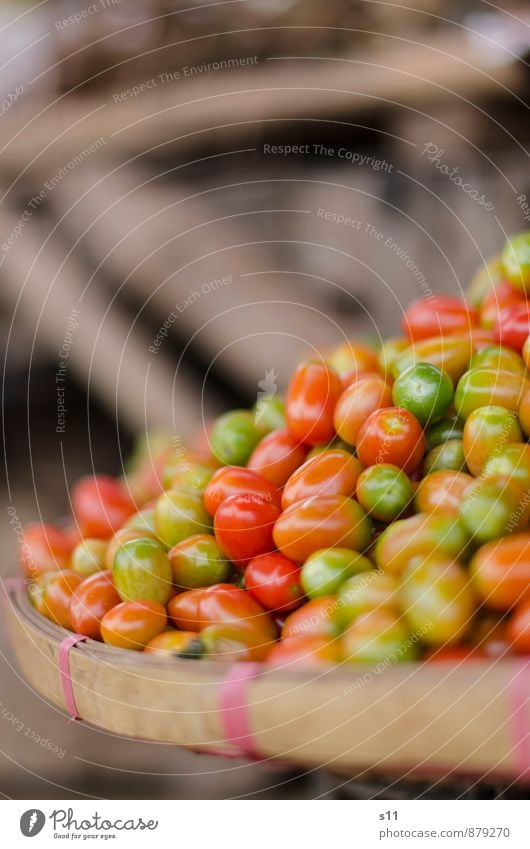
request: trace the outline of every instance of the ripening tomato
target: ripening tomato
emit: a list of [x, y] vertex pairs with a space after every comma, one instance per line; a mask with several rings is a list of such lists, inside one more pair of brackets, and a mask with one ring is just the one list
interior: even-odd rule
[[415, 512], [424, 513], [438, 512], [456, 516], [458, 512], [464, 492], [473, 481], [471, 475], [454, 470], [452, 471], [438, 471], [428, 474], [419, 483], [414, 498]]
[[530, 369], [530, 334], [526, 339], [523, 345], [522, 354], [522, 358], [527, 369]]
[[229, 562], [224, 556], [212, 535], [198, 534], [190, 537], [173, 547], [168, 553], [168, 559], [172, 572], [175, 585], [185, 589], [193, 589], [227, 581], [231, 573], [231, 566]]
[[313, 552], [324, 548], [343, 547], [361, 551], [367, 547], [370, 541], [372, 529], [371, 521], [363, 509], [356, 501], [340, 496], [319, 496], [293, 504], [283, 512], [276, 522], [273, 533], [274, 541], [278, 549], [287, 557], [297, 562], [304, 562]]
[[248, 469], [258, 473], [269, 481], [278, 489], [282, 488], [293, 473], [306, 460], [307, 448], [291, 432], [287, 427], [282, 429], [273, 431], [263, 438], [254, 450], [247, 464]]
[[165, 630], [167, 625], [167, 616], [164, 607], [156, 602], [138, 601], [122, 602], [107, 612], [101, 622], [101, 635], [104, 642], [117, 647], [140, 651], [159, 634]]
[[105, 568], [112, 570], [114, 563], [114, 559], [119, 548], [125, 543], [131, 540], [144, 539], [157, 539], [156, 534], [149, 531], [136, 528], [123, 527], [116, 532], [108, 542], [105, 558]]
[[465, 422], [463, 438], [463, 447], [467, 465], [472, 474], [476, 476], [481, 473], [484, 466], [491, 455], [497, 453], [506, 442], [511, 443], [522, 442], [523, 436], [515, 413], [500, 406], [491, 405], [484, 407], [479, 407], [470, 414]]
[[505, 244], [501, 254], [501, 262], [503, 271], [508, 281], [515, 289], [524, 293], [530, 292], [530, 239], [528, 230], [518, 234], [512, 235]]
[[269, 654], [277, 642], [268, 634], [259, 629], [237, 622], [221, 622], [208, 625], [201, 631], [200, 640], [204, 657], [211, 660], [229, 663], [240, 662], [262, 662], [268, 659]]
[[376, 465], [370, 466], [361, 473], [357, 482], [356, 495], [361, 506], [377, 521], [389, 522], [397, 518], [408, 506], [412, 500], [413, 494], [412, 484], [406, 473], [392, 464], [383, 463]]
[[167, 553], [157, 540], [145, 538], [126, 541], [116, 552], [112, 569], [114, 583], [122, 601], [145, 600], [156, 602], [163, 605], [167, 604], [172, 594], [172, 572]]
[[491, 329], [494, 327], [498, 320], [499, 315], [503, 308], [512, 304], [521, 303], [524, 298], [521, 292], [517, 292], [507, 280], [501, 280], [484, 298], [480, 306], [479, 315], [479, 319], [481, 327]]
[[527, 601], [516, 609], [506, 627], [506, 636], [509, 643], [515, 652], [522, 654], [530, 654], [530, 602]]
[[18, 544], [18, 554], [25, 577], [35, 579], [46, 573], [68, 568], [73, 547], [67, 535], [61, 529], [46, 523], [34, 523], [25, 527]]
[[498, 345], [488, 345], [472, 356], [470, 363], [470, 369], [479, 368], [492, 368], [503, 371], [512, 371], [521, 375], [526, 375], [526, 366], [522, 356], [512, 349]]
[[299, 668], [328, 666], [340, 662], [340, 645], [338, 640], [320, 636], [308, 634], [285, 639], [275, 645], [270, 652], [267, 658], [267, 665], [274, 667], [292, 666]]
[[523, 376], [510, 371], [501, 371], [490, 368], [480, 368], [467, 371], [460, 379], [456, 388], [454, 399], [455, 410], [461, 418], [466, 419], [475, 410], [480, 407], [495, 405], [516, 412], [526, 391], [530, 388], [530, 381]]
[[72, 596], [70, 604], [70, 618], [73, 629], [77, 634], [82, 634], [95, 640], [101, 640], [101, 621], [107, 612], [120, 603], [121, 599], [113, 583], [111, 571], [98, 571], [87, 578], [77, 587]]
[[467, 471], [466, 460], [464, 452], [463, 441], [459, 439], [451, 439], [428, 452], [425, 456], [422, 469], [424, 476], [440, 471]]
[[252, 559], [245, 571], [245, 586], [249, 594], [268, 610], [275, 610], [283, 613], [294, 609], [300, 605], [304, 598], [304, 591], [301, 586], [300, 579], [301, 571], [299, 566], [279, 552], [272, 552]]
[[414, 342], [438, 335], [445, 335], [452, 332], [465, 331], [478, 325], [478, 314], [476, 309], [467, 305], [462, 299], [456, 297], [436, 295], [438, 296], [421, 297], [412, 302], [405, 311], [402, 323], [403, 332], [411, 338]]
[[525, 300], [519, 303], [511, 304], [503, 308], [499, 314], [497, 321], [493, 329], [493, 337], [495, 341], [504, 346], [507, 346], [521, 352], [525, 341], [530, 332], [530, 304]]
[[422, 428], [415, 416], [407, 410], [396, 407], [390, 407], [374, 411], [366, 420], [359, 431], [357, 441], [357, 451], [359, 459], [365, 467], [383, 463], [392, 464], [408, 473], [412, 472], [421, 462], [425, 449], [425, 441]]
[[437, 367], [447, 374], [455, 384], [461, 376], [469, 367], [469, 362], [473, 353], [473, 343], [470, 335], [459, 334], [454, 336], [437, 336], [419, 341], [410, 346], [394, 362], [392, 372], [395, 378], [412, 366], [424, 362], [429, 363]]
[[82, 582], [81, 576], [70, 570], [65, 570], [51, 576], [44, 582], [40, 610], [50, 620], [67, 629], [72, 630], [72, 625], [70, 617], [70, 604], [73, 594]]
[[337, 402], [334, 413], [334, 425], [339, 437], [349, 444], [355, 445], [357, 441], [359, 430], [366, 419], [372, 412], [383, 407], [388, 407], [392, 405], [392, 389], [382, 376], [365, 376], [353, 383], [342, 393]]
[[249, 494], [233, 495], [226, 498], [218, 508], [214, 520], [214, 530], [216, 542], [225, 555], [239, 568], [244, 568], [251, 559], [259, 555], [268, 553], [274, 549], [273, 536], [273, 527], [280, 514], [278, 507], [269, 500], [258, 494], [248, 493]]
[[200, 496], [193, 495], [187, 492], [168, 490], [161, 495], [157, 501], [155, 509], [155, 525], [157, 534], [161, 542], [168, 548], [172, 547], [192, 535], [211, 532], [211, 519], [203, 506]]
[[417, 657], [417, 649], [416, 644], [411, 638], [410, 629], [397, 613], [387, 608], [370, 610], [358, 616], [342, 635], [341, 646], [343, 658], [347, 661], [355, 663], [368, 663], [372, 664], [411, 661]]
[[493, 476], [486, 479], [478, 478], [465, 490], [459, 510], [459, 518], [477, 545], [481, 545], [525, 527], [528, 521], [530, 505], [525, 503], [524, 492], [515, 482], [499, 476]]
[[436, 512], [429, 514], [420, 514], [394, 522], [380, 535], [374, 549], [375, 560], [381, 570], [392, 575], [400, 575], [407, 564], [414, 556], [432, 553], [439, 553], [452, 557], [459, 557], [465, 550], [469, 542], [469, 533], [457, 517]]
[[342, 392], [342, 382], [336, 371], [324, 362], [312, 361], [298, 366], [290, 382], [286, 398], [286, 416], [288, 425], [294, 436], [308, 445], [316, 445], [330, 441], [334, 435], [333, 416], [334, 408]]
[[476, 307], [480, 307], [485, 298], [495, 287], [499, 285], [504, 278], [500, 259], [500, 255], [497, 254], [482, 262], [479, 267], [470, 280], [466, 289], [466, 301]]
[[203, 590], [198, 601], [198, 608], [199, 622], [201, 630], [211, 625], [218, 624], [234, 624], [248, 628], [272, 640], [277, 637], [277, 628], [270, 614], [253, 598], [244, 590], [231, 584], [218, 584]]
[[73, 512], [83, 536], [107, 539], [117, 530], [122, 527], [125, 522], [137, 509], [135, 504], [125, 485], [118, 479], [105, 475], [95, 475], [82, 478], [73, 486], [71, 498]]
[[178, 631], [172, 630], [160, 633], [148, 642], [143, 650], [147, 653], [154, 654], [161, 657], [172, 658], [181, 654], [187, 657], [192, 656], [200, 656], [202, 653], [202, 648], [198, 640], [197, 633], [190, 631]]
[[279, 507], [281, 502], [276, 486], [255, 471], [243, 467], [225, 466], [216, 471], [205, 489], [203, 500], [204, 505], [209, 514], [213, 517], [221, 503], [229, 496], [239, 494], [256, 494], [271, 502]]
[[259, 426], [256, 414], [245, 410], [233, 410], [222, 415], [215, 421], [211, 435], [211, 444], [213, 452], [218, 461], [224, 465], [237, 466], [244, 466], [248, 460], [252, 452], [260, 440], [265, 434], [265, 429]]
[[463, 438], [464, 422], [455, 415], [447, 415], [432, 425], [427, 429], [425, 435], [428, 452], [429, 451], [450, 440]]
[[296, 502], [315, 496], [336, 495], [351, 496], [355, 491], [356, 484], [362, 469], [360, 462], [349, 452], [339, 449], [323, 450], [310, 458], [294, 472], [287, 482], [282, 494], [282, 506], [284, 510]]
[[530, 437], [530, 388], [525, 391], [522, 397], [519, 408], [519, 422], [523, 432], [526, 437]]
[[170, 618], [176, 627], [184, 631], [192, 631], [197, 632], [200, 630], [199, 607], [199, 601], [204, 590], [201, 588], [186, 591], [178, 594], [171, 598], [167, 606], [167, 610]]
[[340, 621], [343, 627], [350, 625], [352, 621], [362, 614], [370, 610], [389, 609], [394, 613], [398, 613], [398, 607], [397, 594], [399, 585], [397, 580], [392, 576], [373, 569], [353, 576], [343, 583], [338, 592], [338, 597], [340, 605]]
[[339, 346], [327, 357], [327, 361], [341, 377], [349, 373], [355, 373], [359, 374], [367, 372], [377, 372], [379, 368], [378, 358], [378, 354], [376, 350], [368, 345], [355, 341], [348, 341]]
[[506, 611], [516, 604], [530, 600], [530, 533], [524, 532], [490, 542], [478, 549], [471, 561], [470, 570], [476, 592], [488, 607], [495, 610]]
[[508, 443], [499, 446], [497, 450], [487, 460], [482, 470], [482, 478], [498, 477], [503, 478], [510, 484], [516, 484], [525, 494], [530, 488], [530, 445], [522, 442]]
[[281, 634], [282, 640], [295, 637], [319, 636], [328, 639], [336, 637], [339, 633], [340, 627], [340, 605], [336, 596], [323, 596], [308, 602], [296, 610], [287, 617], [283, 625]]
[[99, 571], [104, 571], [106, 567], [106, 556], [109, 543], [105, 540], [94, 538], [88, 538], [81, 541], [76, 547], [72, 553], [71, 565], [73, 570], [85, 578]]
[[392, 337], [382, 342], [378, 358], [380, 372], [385, 378], [389, 378], [394, 374], [393, 370], [395, 362], [404, 351], [410, 347], [410, 339], [403, 337]]

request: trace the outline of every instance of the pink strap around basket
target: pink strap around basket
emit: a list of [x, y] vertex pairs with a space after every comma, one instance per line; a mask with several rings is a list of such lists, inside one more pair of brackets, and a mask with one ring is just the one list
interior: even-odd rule
[[511, 729], [515, 744], [514, 753], [519, 777], [525, 775], [530, 769], [530, 729], [528, 721], [528, 715], [530, 711], [530, 660], [521, 663], [509, 685], [508, 694], [511, 711]]
[[230, 667], [220, 687], [218, 703], [221, 723], [225, 738], [234, 748], [239, 755], [252, 758], [258, 760], [262, 759], [256, 744], [250, 720], [248, 693], [249, 685], [260, 673], [262, 666], [257, 663], [237, 663]]
[[62, 640], [59, 646], [59, 653], [58, 657], [60, 677], [62, 689], [67, 709], [72, 719], [77, 720], [81, 718], [78, 712], [74, 694], [70, 668], [70, 651], [73, 646], [87, 639], [86, 635], [72, 634]]

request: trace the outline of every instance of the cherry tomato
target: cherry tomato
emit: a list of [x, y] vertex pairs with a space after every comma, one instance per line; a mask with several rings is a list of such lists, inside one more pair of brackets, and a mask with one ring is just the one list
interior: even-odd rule
[[476, 309], [467, 305], [461, 298], [446, 296], [436, 296], [432, 296], [419, 298], [411, 303], [406, 309], [402, 323], [403, 332], [411, 338], [413, 342], [438, 335], [445, 335], [451, 332], [465, 331], [478, 325], [478, 314]]
[[496, 342], [520, 352], [521, 352], [525, 341], [530, 332], [530, 303], [523, 301], [522, 302], [509, 305], [503, 308], [499, 314], [497, 321], [493, 329], [493, 337]]
[[42, 574], [68, 568], [72, 549], [72, 545], [67, 535], [60, 529], [50, 524], [39, 524], [35, 523], [27, 526], [20, 538], [18, 546], [18, 554], [24, 574], [27, 578], [38, 579]]
[[389, 463], [409, 472], [413, 471], [421, 462], [425, 448], [425, 442], [422, 428], [417, 419], [407, 410], [396, 407], [389, 407], [384, 409], [374, 411], [366, 420], [359, 431], [357, 442], [357, 451], [359, 459], [365, 467], [383, 463]]
[[198, 640], [197, 633], [190, 631], [175, 631], [173, 630], [160, 633], [148, 642], [143, 650], [148, 653], [167, 658], [172, 658], [179, 655], [190, 656], [200, 656], [202, 653], [202, 648]]
[[342, 439], [349, 444], [353, 445], [357, 443], [358, 435], [362, 425], [369, 415], [380, 408], [392, 406], [392, 391], [389, 385], [383, 378], [378, 376], [372, 377], [366, 376], [351, 384], [341, 395], [336, 404], [334, 415], [334, 425], [337, 432]]
[[219, 624], [232, 624], [250, 629], [254, 632], [263, 636], [269, 641], [275, 639], [277, 635], [277, 628], [269, 613], [253, 598], [244, 590], [229, 584], [218, 584], [203, 590], [198, 601], [198, 611], [201, 630], [210, 625]]
[[416, 342], [407, 349], [403, 353], [394, 363], [392, 369], [394, 377], [396, 377], [411, 366], [422, 362], [426, 362], [436, 366], [446, 373], [455, 384], [461, 376], [469, 367], [469, 362], [473, 353], [473, 343], [470, 336], [460, 334], [455, 336], [437, 336]]
[[166, 547], [170, 548], [192, 535], [211, 532], [211, 519], [202, 504], [200, 498], [185, 492], [170, 490], [162, 494], [157, 501], [155, 509], [155, 524], [157, 535]]
[[486, 297], [503, 279], [503, 274], [500, 259], [500, 255], [496, 255], [489, 258], [486, 262], [481, 264], [470, 280], [466, 292], [466, 301], [476, 307], [479, 307]]
[[71, 497], [73, 513], [80, 528], [83, 536], [107, 539], [124, 524], [128, 517], [136, 511], [136, 506], [125, 485], [117, 479], [104, 475], [82, 477], [73, 487]]
[[453, 384], [449, 376], [435, 365], [426, 362], [413, 365], [398, 375], [392, 390], [393, 403], [397, 406], [409, 410], [424, 426], [441, 418], [447, 410], [452, 400], [454, 392]]
[[339, 613], [340, 606], [336, 596], [323, 596], [312, 600], [296, 610], [287, 617], [283, 625], [281, 634], [282, 640], [289, 638], [316, 636], [328, 639], [336, 637], [339, 633], [340, 625]]
[[253, 493], [262, 497], [279, 507], [281, 502], [276, 486], [256, 472], [246, 468], [230, 466], [225, 466], [216, 471], [205, 490], [203, 502], [208, 513], [213, 517], [221, 503], [229, 496], [238, 494], [240, 495]]
[[40, 611], [48, 618], [59, 625], [67, 629], [72, 630], [72, 624], [70, 618], [70, 605], [71, 599], [76, 589], [82, 582], [81, 576], [70, 570], [65, 570], [56, 574], [50, 576], [46, 581], [43, 588]]
[[123, 602], [114, 607], [106, 613], [101, 622], [101, 635], [104, 642], [116, 647], [140, 651], [158, 635], [166, 629], [167, 623], [166, 611], [162, 605], [152, 601], [135, 600], [135, 601]]
[[530, 237], [528, 231], [511, 236], [507, 241], [501, 253], [501, 262], [503, 271], [508, 281], [515, 289], [525, 293], [530, 292]]
[[292, 666], [296, 668], [317, 668], [338, 663], [340, 660], [339, 641], [316, 635], [290, 637], [283, 640], [272, 648], [267, 658], [267, 665], [274, 667]]
[[355, 373], [360, 374], [373, 371], [374, 372], [378, 371], [379, 366], [378, 361], [378, 353], [374, 348], [359, 342], [350, 341], [342, 344], [335, 349], [327, 359], [327, 361], [341, 377], [348, 373]]
[[360, 504], [374, 519], [385, 522], [390, 522], [406, 509], [412, 500], [413, 490], [411, 482], [406, 474], [396, 466], [386, 463], [370, 466], [361, 473], [357, 482], [356, 495]]
[[304, 591], [301, 586], [300, 579], [301, 570], [297, 564], [277, 551], [257, 557], [251, 560], [245, 571], [245, 586], [249, 594], [254, 598], [266, 609], [279, 611], [283, 613], [294, 609], [300, 605], [304, 598]]
[[526, 437], [530, 437], [530, 388], [523, 394], [519, 408], [519, 420], [522, 430]]
[[199, 495], [203, 494], [215, 470], [212, 466], [184, 460], [178, 454], [166, 467], [164, 474], [164, 489], [172, 489], [182, 491], [186, 491], [192, 494]]
[[234, 410], [219, 417], [214, 424], [211, 435], [211, 442], [212, 450], [217, 459], [224, 465], [237, 466], [244, 466], [258, 443], [265, 434], [265, 430], [259, 427], [256, 420], [256, 415], [249, 411], [241, 410]]
[[428, 451], [450, 440], [463, 438], [464, 422], [458, 416], [453, 415], [444, 417], [439, 421], [428, 427], [425, 434]]
[[459, 381], [455, 393], [454, 403], [456, 411], [461, 418], [466, 419], [476, 408], [494, 405], [517, 412], [518, 408], [523, 396], [530, 386], [530, 382], [522, 376], [510, 371], [500, 371], [488, 368], [480, 368], [467, 371]]
[[229, 562], [224, 556], [212, 535], [198, 534], [190, 537], [173, 547], [168, 554], [169, 563], [171, 567], [174, 582], [177, 587], [188, 589], [197, 588], [227, 581], [231, 573], [231, 566]]
[[339, 397], [342, 393], [342, 383], [336, 371], [325, 363], [316, 361], [299, 365], [289, 383], [286, 400], [286, 415], [288, 426], [295, 437], [309, 445], [315, 445], [328, 442], [334, 436], [333, 415], [334, 409]]
[[125, 523], [123, 528], [130, 529], [141, 532], [147, 531], [149, 535], [156, 536], [155, 519], [155, 511], [156, 501], [148, 507], [146, 506], [141, 510], [133, 514]]
[[526, 367], [523, 358], [515, 351], [510, 348], [494, 345], [488, 345], [472, 356], [470, 363], [470, 369], [477, 368], [492, 368], [503, 371], [511, 371], [521, 375], [526, 375]]
[[286, 483], [282, 496], [282, 506], [284, 510], [296, 502], [315, 496], [341, 495], [350, 497], [355, 491], [356, 483], [362, 468], [358, 460], [346, 451], [338, 449], [325, 450], [306, 460], [304, 464], [298, 468]]
[[393, 370], [395, 362], [406, 349], [410, 347], [410, 339], [403, 337], [393, 337], [384, 341], [381, 346], [378, 359], [380, 372], [386, 377], [390, 377], [394, 374]]
[[253, 408], [256, 423], [260, 429], [266, 434], [285, 427], [286, 423], [285, 416], [285, 404], [282, 398], [277, 395], [270, 395], [265, 391], [265, 396], [258, 399]]
[[249, 493], [245, 495], [232, 495], [225, 499], [217, 510], [214, 520], [214, 530], [216, 542], [227, 557], [240, 568], [244, 568], [250, 560], [259, 555], [268, 553], [274, 549], [273, 536], [273, 526], [280, 513], [278, 507], [259, 494]]
[[530, 334], [526, 339], [523, 345], [522, 353], [522, 357], [526, 368], [530, 369]]
[[472, 474], [476, 476], [480, 474], [490, 456], [497, 453], [507, 443], [522, 442], [523, 437], [516, 415], [511, 411], [503, 407], [492, 405], [475, 409], [467, 418], [464, 429], [463, 446], [467, 465]]
[[469, 541], [469, 534], [458, 518], [438, 512], [430, 514], [420, 514], [394, 522], [380, 535], [374, 549], [375, 560], [381, 570], [392, 575], [400, 575], [407, 564], [414, 556], [438, 553], [452, 557], [459, 557], [465, 550]]
[[72, 554], [72, 569], [84, 578], [106, 569], [106, 556], [108, 545], [107, 541], [95, 538], [87, 538], [79, 543], [74, 550]]
[[146, 530], [135, 528], [123, 527], [114, 534], [107, 544], [107, 548], [105, 558], [105, 568], [112, 570], [116, 553], [123, 544], [131, 540], [142, 539], [157, 539], [156, 535]]
[[505, 479], [509, 485], [516, 484], [525, 494], [530, 488], [530, 445], [521, 442], [502, 444], [487, 460], [482, 471], [482, 478], [499, 477]]
[[436, 471], [425, 476], [419, 483], [414, 498], [415, 509], [419, 513], [425, 513], [438, 512], [456, 516], [462, 500], [464, 491], [474, 481], [470, 475], [457, 471]]
[[384, 663], [405, 662], [413, 660], [417, 657], [417, 648], [411, 637], [410, 630], [399, 616], [391, 610], [384, 608], [367, 611], [358, 616], [342, 635], [341, 644], [343, 658], [347, 661], [355, 663], [368, 663], [373, 664]]
[[439, 471], [467, 471], [466, 461], [462, 439], [452, 439], [438, 446], [427, 453], [424, 459], [423, 466], [423, 474], [426, 475]]
[[530, 533], [521, 533], [501, 539], [495, 540], [482, 546], [471, 560], [470, 571], [476, 592], [488, 607], [495, 610], [506, 611], [516, 604], [530, 600]]
[[517, 292], [507, 280], [501, 280], [484, 298], [480, 306], [479, 317], [480, 324], [482, 328], [492, 329], [497, 322], [500, 313], [503, 308], [509, 305], [517, 303], [521, 303], [524, 297], [521, 292]]
[[305, 461], [307, 449], [287, 428], [273, 431], [263, 438], [254, 450], [246, 466], [251, 470], [256, 472], [272, 483], [277, 489], [281, 489], [293, 473]]
[[107, 612], [122, 601], [113, 583], [111, 571], [98, 571], [87, 578], [76, 588], [71, 598], [69, 613], [72, 627], [76, 633], [82, 634], [95, 640], [101, 640], [101, 621]]
[[419, 635], [422, 642], [432, 645], [441, 645], [458, 640], [471, 626], [476, 604], [475, 596], [468, 577], [462, 566], [451, 558], [440, 554], [431, 554], [414, 558], [402, 574], [398, 596], [402, 612], [412, 631]]
[[243, 625], [237, 622], [220, 622], [205, 627], [201, 632], [200, 639], [204, 655], [209, 660], [231, 663], [238, 662], [263, 662], [277, 643], [261, 630]]
[[292, 505], [283, 512], [276, 522], [273, 534], [275, 545], [285, 556], [297, 562], [303, 562], [314, 552], [320, 549], [339, 546], [361, 551], [367, 547], [370, 541], [372, 526], [371, 521], [361, 506], [353, 500], [340, 496], [318, 496]]
[[509, 622], [506, 629], [506, 635], [509, 643], [515, 652], [522, 654], [530, 654], [530, 603], [526, 602], [516, 609]]
[[200, 630], [199, 607], [199, 601], [204, 591], [203, 589], [194, 589], [188, 591], [182, 592], [171, 598], [167, 606], [168, 613], [170, 618], [177, 628], [187, 631], [192, 631], [197, 632]]
[[163, 605], [167, 603], [172, 593], [172, 573], [167, 554], [161, 544], [156, 540], [145, 538], [125, 542], [117, 551], [115, 556], [112, 570], [115, 587], [122, 601], [149, 600]]
[[350, 549], [344, 548], [327, 548], [315, 552], [308, 557], [301, 570], [301, 584], [307, 596], [312, 599], [335, 594], [341, 585], [349, 578], [361, 572], [371, 571], [374, 567], [368, 558]]
[[476, 543], [480, 545], [513, 532], [525, 526], [528, 520], [529, 508], [524, 503], [524, 493], [516, 484], [501, 477], [489, 477], [485, 479], [477, 479], [465, 490], [459, 510], [459, 518]]
[[372, 570], [355, 575], [344, 582], [338, 592], [338, 596], [340, 608], [340, 620], [343, 627], [350, 625], [352, 621], [365, 612], [382, 608], [389, 609], [394, 613], [398, 613], [397, 600], [398, 581], [392, 576], [378, 571]]

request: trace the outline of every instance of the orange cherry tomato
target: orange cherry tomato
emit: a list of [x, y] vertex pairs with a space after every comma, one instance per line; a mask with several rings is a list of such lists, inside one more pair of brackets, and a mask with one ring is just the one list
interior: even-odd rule
[[517, 604], [530, 598], [530, 533], [524, 532], [489, 542], [479, 548], [471, 561], [470, 567], [472, 579], [477, 593], [484, 602], [486, 606], [495, 610], [505, 611]]
[[530, 437], [530, 387], [524, 393], [519, 406], [519, 422], [523, 432], [526, 437]]
[[25, 577], [37, 579], [45, 573], [69, 568], [71, 553], [73, 549], [72, 541], [64, 531], [48, 523], [33, 523], [24, 528], [24, 532], [19, 539], [18, 548], [18, 555]]
[[402, 323], [403, 332], [414, 341], [420, 340], [437, 335], [445, 335], [452, 332], [465, 331], [478, 325], [478, 313], [476, 309], [467, 305], [464, 301], [459, 298], [450, 296], [432, 296], [426, 297], [421, 297], [411, 303], [406, 309]]
[[145, 652], [167, 657], [171, 657], [179, 654], [189, 649], [191, 644], [198, 640], [197, 633], [190, 631], [164, 631], [156, 636], [148, 642], [144, 649]]
[[336, 404], [334, 415], [334, 425], [339, 437], [349, 444], [356, 445], [359, 432], [367, 417], [377, 409], [392, 406], [392, 389], [382, 376], [364, 376], [349, 386], [341, 395]]
[[146, 601], [132, 601], [119, 604], [106, 613], [101, 622], [101, 635], [104, 642], [113, 646], [140, 651], [158, 635], [166, 629], [167, 623], [167, 616], [164, 607], [156, 602]]
[[282, 513], [276, 522], [273, 533], [274, 541], [278, 549], [287, 557], [297, 562], [304, 562], [313, 552], [323, 548], [341, 547], [361, 551], [367, 547], [370, 541], [372, 528], [371, 520], [361, 506], [355, 500], [336, 495], [337, 496], [319, 496], [295, 503]]
[[288, 428], [273, 431], [264, 437], [254, 450], [247, 464], [248, 468], [260, 474], [274, 485], [277, 489], [281, 489], [297, 468], [304, 462], [308, 449], [292, 434]]
[[125, 485], [117, 479], [106, 475], [96, 475], [82, 478], [73, 487], [71, 497], [72, 506], [75, 518], [84, 536], [107, 539], [123, 525], [129, 516], [136, 512], [137, 508]]
[[112, 573], [108, 571], [94, 573], [83, 581], [73, 593], [70, 604], [70, 618], [73, 630], [95, 640], [101, 640], [101, 621], [107, 612], [120, 603], [121, 599], [112, 581]]
[[340, 626], [339, 619], [341, 606], [337, 596], [330, 595], [317, 598], [310, 601], [289, 615], [284, 622], [281, 634], [282, 640], [302, 637], [306, 638], [310, 636], [332, 639], [339, 634]]
[[277, 628], [272, 618], [257, 601], [244, 590], [231, 584], [219, 584], [206, 588], [202, 593], [198, 602], [199, 621], [201, 630], [210, 625], [222, 623], [226, 624], [230, 623], [246, 627], [265, 636], [270, 640], [276, 638]]
[[414, 415], [404, 408], [394, 407], [387, 407], [373, 412], [366, 420], [359, 431], [357, 439], [357, 454], [362, 464], [366, 467], [382, 463], [392, 464], [408, 473], [414, 471], [420, 464], [425, 451], [425, 440], [422, 427]]
[[316, 445], [329, 442], [335, 434], [333, 423], [333, 414], [336, 403], [342, 392], [342, 382], [336, 371], [325, 363], [315, 361], [300, 365], [296, 370], [289, 384], [286, 397], [286, 417], [289, 428], [296, 438], [309, 445]]
[[378, 538], [374, 548], [374, 555], [376, 563], [383, 572], [399, 576], [412, 558], [421, 555], [438, 554], [456, 558], [462, 554], [469, 542], [469, 534], [457, 517], [437, 511], [429, 514], [423, 513], [393, 522]]
[[509, 643], [515, 652], [522, 654], [530, 654], [530, 602], [527, 601], [516, 609], [506, 627], [506, 636]]
[[203, 498], [204, 505], [209, 514], [213, 517], [221, 504], [230, 496], [251, 493], [261, 496], [279, 507], [281, 502], [280, 496], [275, 485], [257, 472], [244, 467], [230, 466], [225, 466], [215, 472], [206, 487]]
[[41, 612], [52, 621], [61, 626], [72, 631], [72, 625], [70, 617], [70, 603], [74, 593], [83, 580], [81, 576], [70, 570], [65, 570], [61, 572], [51, 576], [45, 583], [42, 594], [41, 603]]
[[170, 618], [177, 628], [187, 631], [197, 632], [200, 630], [199, 607], [199, 601], [205, 589], [193, 589], [178, 594], [171, 599], [166, 607]]
[[211, 660], [230, 663], [237, 662], [261, 662], [267, 659], [270, 652], [276, 644], [275, 640], [271, 636], [260, 629], [252, 628], [245, 624], [230, 621], [208, 625], [201, 631], [200, 638], [204, 657]]
[[378, 352], [373, 348], [368, 345], [352, 341], [348, 341], [337, 347], [326, 360], [336, 371], [342, 377], [347, 374], [359, 374], [367, 372], [379, 372], [379, 363]]
[[296, 502], [315, 496], [334, 495], [352, 496], [355, 491], [357, 481], [362, 469], [360, 462], [349, 452], [339, 449], [330, 449], [317, 454], [309, 459], [293, 473], [285, 485], [282, 496], [282, 506], [284, 510]]
[[470, 475], [461, 472], [449, 470], [450, 471], [437, 471], [427, 475], [418, 484], [414, 499], [414, 504], [417, 512], [423, 513], [439, 512], [457, 516], [462, 499], [464, 490], [474, 481]]
[[301, 667], [317, 667], [326, 666], [338, 663], [340, 659], [340, 648], [338, 640], [331, 639], [316, 635], [289, 637], [274, 645], [267, 658], [267, 664], [274, 667], [288, 666]]
[[438, 367], [448, 374], [455, 385], [458, 380], [467, 369], [474, 350], [473, 344], [470, 334], [460, 334], [445, 336], [438, 336], [421, 340], [413, 344], [400, 355], [394, 362], [392, 368], [392, 372], [395, 378], [408, 368], [419, 363], [427, 362]]

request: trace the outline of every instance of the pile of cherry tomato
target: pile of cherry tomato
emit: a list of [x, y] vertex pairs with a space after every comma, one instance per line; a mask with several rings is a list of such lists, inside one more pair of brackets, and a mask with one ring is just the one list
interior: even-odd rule
[[472, 281], [466, 298], [426, 295], [413, 302], [404, 313], [401, 335], [376, 347], [353, 341], [298, 366], [284, 396], [258, 402], [256, 409], [229, 411], [214, 422], [207, 437], [184, 453], [165, 441], [155, 453], [140, 452], [123, 480], [100, 475], [80, 479], [71, 492], [72, 526], [34, 525], [27, 527], [20, 557], [34, 607], [58, 625], [114, 646], [165, 656], [307, 665], [461, 659], [530, 652], [530, 300], [530, 232], [511, 237], [500, 255], [488, 263]]

